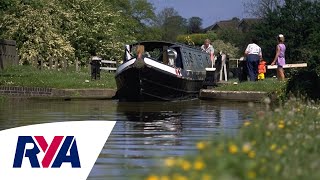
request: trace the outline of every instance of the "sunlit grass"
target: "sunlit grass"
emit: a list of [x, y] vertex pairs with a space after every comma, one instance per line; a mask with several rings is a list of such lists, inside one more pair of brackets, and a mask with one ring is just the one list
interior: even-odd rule
[[97, 80], [91, 81], [90, 73], [88, 68], [84, 68], [80, 71], [77, 72], [73, 69], [68, 69], [66, 72], [54, 70], [40, 70], [36, 68], [29, 66], [15, 66], [7, 68], [5, 71], [0, 71], [0, 86], [9, 86], [32, 87], [38, 87], [61, 88], [116, 88], [115, 80], [113, 75], [115, 74], [101, 71], [101, 79]]
[[253, 120], [246, 120], [238, 135], [233, 137], [216, 137], [209, 140], [203, 140], [194, 145], [198, 149], [197, 154], [183, 157], [169, 157], [162, 161], [163, 170], [156, 170], [144, 179], [150, 180], [171, 179], [191, 179], [195, 180], [202, 179], [288, 179], [320, 179], [320, 161], [319, 157], [320, 149], [320, 105], [309, 102], [305, 103], [299, 100], [291, 99], [282, 106], [271, 111], [261, 111], [255, 112]]
[[215, 88], [216, 90], [233, 91], [258, 91], [271, 92], [280, 91], [286, 88], [286, 81], [278, 81], [277, 79], [273, 78], [268, 78], [266, 79], [261, 81], [257, 81], [253, 82], [249, 81], [235, 84], [231, 83], [219, 85], [219, 86]]

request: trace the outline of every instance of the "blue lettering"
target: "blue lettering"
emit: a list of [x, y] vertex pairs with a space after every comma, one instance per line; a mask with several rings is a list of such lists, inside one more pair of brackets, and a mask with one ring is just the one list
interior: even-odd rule
[[[37, 155], [40, 151], [36, 144], [31, 136], [19, 136], [18, 139], [15, 156], [13, 166], [13, 168], [21, 168], [23, 157], [28, 157], [31, 165], [34, 168], [40, 168], [40, 165], [38, 160]], [[31, 143], [35, 146], [31, 149], [25, 149], [27, 143]]]
[[[76, 139], [72, 136], [67, 136], [64, 141], [59, 152], [56, 157], [52, 165], [53, 168], [57, 168], [61, 167], [62, 163], [66, 162], [70, 162], [73, 169], [74, 168], [81, 168], [80, 163], [77, 146], [76, 141]], [[70, 154], [68, 157], [67, 154], [70, 147]], [[75, 139], [74, 140], [74, 141], [71, 140]]]

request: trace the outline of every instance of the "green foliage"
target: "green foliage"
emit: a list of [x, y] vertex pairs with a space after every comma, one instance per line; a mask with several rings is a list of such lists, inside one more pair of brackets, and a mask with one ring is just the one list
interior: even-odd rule
[[295, 99], [291, 99], [282, 106], [270, 111], [269, 106], [270, 100], [266, 99], [266, 105], [264, 111], [251, 106], [247, 108], [253, 109], [253, 120], [246, 120], [237, 135], [232, 137], [221, 136], [219, 137], [215, 136], [209, 139], [198, 142], [195, 146], [197, 152], [193, 155], [181, 157], [169, 157], [161, 161], [163, 165], [162, 170], [155, 170], [156, 173], [152, 173], [146, 178], [147, 180], [162, 179], [189, 179], [193, 180], [202, 179], [282, 179], [286, 180], [313, 179], [319, 179], [320, 175], [319, 171], [320, 165], [318, 157], [319, 155], [320, 142], [318, 144], [320, 124], [320, 104], [306, 103]]
[[215, 88], [216, 90], [229, 91], [260, 91], [267, 92], [271, 94], [275, 94], [278, 96], [282, 95], [286, 92], [285, 91], [287, 84], [285, 81], [278, 81], [277, 79], [273, 78], [266, 78], [265, 80], [261, 81], [251, 82], [249, 81], [236, 84], [237, 85], [231, 84], [226, 84], [219, 86]]
[[[176, 37], [181, 34], [186, 34], [187, 32], [187, 26], [188, 24], [186, 19], [179, 15], [179, 13], [173, 8], [164, 8], [163, 10], [158, 13], [156, 18], [153, 24], [156, 29], [157, 27], [157, 31], [154, 32], [158, 32], [161, 36], [160, 40], [167, 41], [172, 41], [172, 42], [176, 41]], [[160, 36], [155, 36], [158, 37]]]
[[[152, 37], [157, 31], [148, 26], [155, 17], [153, 5], [144, 0], [126, 0], [116, 1], [94, 0], [90, 1], [84, 0], [51, 0], [36, 0], [28, 1], [10, 0], [1, 2], [0, 11], [0, 38], [16, 40], [19, 52], [20, 59], [20, 63], [24, 63], [36, 65], [38, 58], [42, 58], [47, 65], [49, 59], [68, 59], [70, 65], [77, 57], [83, 64], [87, 64], [89, 57], [96, 54], [107, 59], [116, 59], [121, 60], [123, 52], [123, 46], [139, 39], [144, 39]], [[148, 37], [144, 37], [145, 33]]]
[[251, 40], [250, 39], [250, 33], [241, 32], [240, 30], [232, 28], [226, 28], [228, 29], [224, 29], [217, 32], [217, 37], [227, 43], [228, 43], [232, 44], [238, 48], [239, 48], [239, 53], [238, 51], [237, 57], [239, 57], [243, 56], [244, 51], [246, 48], [246, 47]]
[[288, 84], [286, 91], [286, 94], [290, 95], [292, 94], [296, 96], [301, 95], [315, 100], [320, 99], [320, 95], [319, 91], [320, 87], [320, 78], [318, 74], [314, 71], [302, 70], [303, 71], [299, 71], [296, 73], [289, 79]]
[[217, 37], [216, 33], [212, 32], [210, 32], [208, 33], [198, 34], [194, 34], [180, 35], [176, 37], [177, 42], [183, 43], [191, 45], [200, 46], [203, 44], [205, 39], [210, 39], [212, 42], [217, 39]]
[[187, 33], [187, 20], [184, 18], [180, 16], [171, 16], [166, 19], [163, 25], [163, 32], [162, 39], [165, 41], [170, 41], [174, 42], [179, 34], [183, 34]]
[[3, 96], [0, 95], [0, 105], [5, 103], [7, 101], [7, 97]]
[[33, 64], [37, 61], [36, 57], [37, 58], [47, 59], [53, 55], [57, 58], [72, 58], [74, 49], [71, 45], [66, 36], [62, 35], [56, 27], [59, 25], [57, 21], [55, 21], [55, 15], [51, 14], [54, 9], [54, 4], [48, 2], [47, 8], [43, 8], [35, 9], [28, 5], [20, 4], [17, 8], [18, 13], [4, 15], [2, 19], [2, 27], [5, 27], [5, 32], [3, 35], [3, 37], [16, 40], [18, 46], [20, 58], [20, 63], [26, 63]]
[[228, 57], [238, 57], [239, 51], [239, 49], [232, 44], [230, 43], [225, 43], [224, 41], [220, 40], [215, 40], [212, 44], [215, 49], [215, 54], [219, 54], [217, 53], [222, 52], [228, 55], [230, 56]]
[[260, 39], [260, 44], [263, 50], [264, 57], [270, 61], [272, 61], [274, 56], [277, 42], [276, 37], [280, 33], [285, 35], [287, 48], [286, 55], [287, 62], [289, 63], [301, 61], [307, 61], [313, 54], [317, 53], [320, 41], [316, 41], [319, 39], [320, 35], [317, 29], [319, 29], [320, 25], [319, 20], [318, 22], [320, 11], [320, 2], [316, 1], [311, 2], [306, 0], [285, 0], [284, 5], [272, 11], [269, 11], [264, 18], [264, 21], [256, 26], [254, 29], [253, 34]]
[[8, 86], [31, 87], [37, 87], [60, 88], [116, 88], [116, 82], [115, 84], [114, 74], [109, 73], [102, 71], [100, 80], [86, 82], [86, 80], [91, 80], [90, 73], [87, 68], [82, 69], [81, 71], [77, 72], [71, 69], [66, 72], [59, 71], [53, 70], [40, 70], [31, 66], [14, 66], [4, 70], [0, 74], [0, 86]]
[[202, 19], [199, 17], [192, 17], [188, 19], [188, 33], [200, 33], [202, 28], [201, 25], [202, 27]]

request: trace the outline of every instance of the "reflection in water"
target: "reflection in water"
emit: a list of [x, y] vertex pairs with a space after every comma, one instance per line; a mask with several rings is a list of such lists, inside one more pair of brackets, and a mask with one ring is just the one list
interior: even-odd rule
[[230, 135], [236, 135], [237, 131], [249, 109], [246, 103], [234, 103], [194, 100], [190, 101], [168, 102], [153, 102], [131, 103], [112, 101], [25, 101], [9, 103], [0, 106], [0, 129], [5, 129], [20, 126], [39, 123], [63, 121], [100, 120], [116, 120], [117, 122], [94, 167], [90, 174], [88, 179], [127, 179], [130, 177], [142, 176], [149, 173], [150, 169], [158, 167], [164, 158], [171, 156], [180, 156], [195, 153], [195, 142], [223, 133]]
[[231, 135], [236, 134], [237, 130], [242, 123], [247, 105], [243, 104], [203, 101], [196, 100], [192, 101], [172, 102], [155, 102], [133, 103], [119, 102], [117, 106], [117, 123], [102, 152], [94, 168], [88, 179], [126, 179], [133, 177], [144, 175], [149, 173], [150, 169], [154, 169], [160, 166], [161, 160], [170, 156], [181, 156], [195, 152], [195, 145], [197, 141], [209, 138], [213, 135], [224, 133]]

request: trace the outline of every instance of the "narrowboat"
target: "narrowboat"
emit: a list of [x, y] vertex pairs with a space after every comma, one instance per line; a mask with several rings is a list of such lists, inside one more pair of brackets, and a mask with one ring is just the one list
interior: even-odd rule
[[126, 45], [124, 54], [123, 63], [117, 68], [115, 76], [117, 87], [116, 99], [117, 98], [122, 101], [171, 101], [188, 99], [193, 98], [197, 98], [200, 90], [204, 85], [206, 77], [206, 69], [212, 66], [209, 54], [201, 51], [201, 49], [182, 44], [176, 43], [152, 41], [146, 41], [128, 45]]

